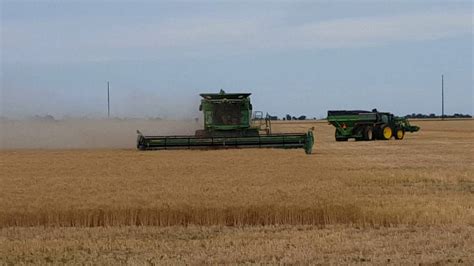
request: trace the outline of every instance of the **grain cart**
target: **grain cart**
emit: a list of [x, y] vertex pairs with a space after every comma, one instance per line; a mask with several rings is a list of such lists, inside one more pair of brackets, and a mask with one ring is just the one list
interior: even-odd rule
[[311, 154], [314, 141], [313, 133], [311, 129], [306, 133], [287, 133], [273, 134], [268, 129], [262, 134], [260, 128], [252, 125], [252, 105], [250, 101], [250, 93], [225, 93], [222, 89], [219, 93], [209, 93], [199, 94], [202, 98], [199, 110], [203, 112], [204, 120], [204, 128], [196, 131], [194, 136], [145, 136], [138, 130], [137, 147], [140, 150], [194, 149], [237, 148], [303, 148], [307, 154]]
[[404, 138], [406, 132], [415, 132], [421, 129], [417, 126], [412, 126], [406, 118], [397, 117], [390, 113], [386, 112], [379, 112], [375, 109], [371, 111], [352, 110], [348, 111], [344, 110], [328, 111], [327, 119], [329, 123], [336, 127], [335, 134], [336, 141], [346, 141], [350, 138], [354, 138], [357, 140], [368, 140], [366, 141], [377, 139], [384, 140], [388, 140], [393, 137], [400, 140]]

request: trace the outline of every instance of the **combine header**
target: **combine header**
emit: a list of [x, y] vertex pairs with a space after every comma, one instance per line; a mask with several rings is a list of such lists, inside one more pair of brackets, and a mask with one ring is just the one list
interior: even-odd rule
[[289, 133], [271, 134], [271, 128], [266, 128], [263, 134], [261, 133], [262, 129], [256, 126], [252, 126], [252, 106], [249, 97], [251, 93], [225, 93], [222, 89], [219, 93], [213, 93], [199, 94], [202, 98], [199, 110], [203, 112], [204, 118], [204, 129], [196, 131], [195, 136], [145, 136], [138, 131], [137, 146], [139, 150], [193, 149], [239, 148], [303, 148], [307, 154], [311, 154], [314, 138], [312, 130], [310, 130], [306, 133]]
[[357, 140], [372, 140], [377, 139], [384, 140], [388, 140], [394, 137], [397, 139], [403, 139], [405, 135], [405, 132], [417, 132], [420, 128], [417, 126], [412, 126], [406, 118], [397, 117], [390, 113], [384, 112], [378, 112], [375, 108], [372, 112], [355, 110], [351, 111], [340, 110], [336, 111], [328, 111], [327, 119], [329, 123], [336, 127], [335, 134], [336, 141], [346, 141], [350, 138], [354, 138]]

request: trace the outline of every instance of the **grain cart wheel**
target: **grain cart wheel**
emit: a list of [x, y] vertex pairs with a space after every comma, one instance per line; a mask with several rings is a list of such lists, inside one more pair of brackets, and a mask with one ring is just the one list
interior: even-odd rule
[[395, 139], [400, 140], [404, 138], [405, 132], [402, 128], [397, 128], [399, 129], [396, 129], [395, 135]]
[[365, 139], [365, 127], [361, 126], [359, 126], [352, 131], [355, 132], [355, 135], [357, 135], [357, 137], [355, 137], [355, 141], [364, 141]]
[[370, 126], [368, 126], [364, 128], [364, 130], [363, 134], [364, 140], [369, 141], [373, 140], [374, 139], [373, 128]]
[[382, 125], [381, 132], [381, 139], [385, 140], [389, 140], [391, 139], [393, 135], [392, 130], [388, 125], [384, 125], [383, 127]]
[[377, 140], [383, 138], [381, 137], [382, 133], [381, 133], [382, 131], [381, 126], [377, 125], [378, 126], [374, 126], [373, 129], [373, 137], [374, 141], [376, 138]]

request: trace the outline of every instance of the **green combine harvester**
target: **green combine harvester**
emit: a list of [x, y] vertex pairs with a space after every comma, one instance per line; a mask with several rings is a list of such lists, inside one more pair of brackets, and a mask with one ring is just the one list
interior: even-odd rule
[[267, 118], [265, 124], [267, 128], [263, 129], [259, 126], [252, 126], [252, 106], [249, 97], [251, 93], [225, 93], [222, 89], [219, 93], [211, 93], [199, 94], [202, 98], [199, 110], [203, 112], [204, 118], [204, 129], [196, 131], [195, 136], [145, 136], [138, 130], [137, 148], [141, 150], [195, 149], [239, 148], [303, 148], [307, 154], [311, 154], [314, 141], [313, 131], [309, 129], [307, 133], [289, 133], [271, 134], [271, 122]]
[[333, 111], [328, 111], [327, 119], [329, 123], [336, 127], [335, 134], [336, 141], [346, 141], [350, 138], [354, 138], [356, 140], [363, 140], [368, 141], [377, 139], [382, 140], [388, 140], [394, 137], [399, 140], [403, 139], [406, 132], [415, 132], [419, 131], [420, 127], [410, 125], [409, 121], [405, 118], [397, 117], [390, 113], [386, 112], [379, 112], [375, 109], [371, 111], [350, 110], [352, 111], [341, 110]]

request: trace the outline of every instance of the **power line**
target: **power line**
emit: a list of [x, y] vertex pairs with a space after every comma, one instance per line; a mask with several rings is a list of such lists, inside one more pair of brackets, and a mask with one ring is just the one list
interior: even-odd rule
[[110, 90], [109, 81], [107, 81], [107, 102], [108, 118], [110, 118]]
[[442, 104], [442, 120], [444, 120], [444, 115], [445, 117], [444, 112], [444, 75], [442, 75], [441, 78], [442, 78], [441, 81], [441, 88]]

